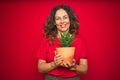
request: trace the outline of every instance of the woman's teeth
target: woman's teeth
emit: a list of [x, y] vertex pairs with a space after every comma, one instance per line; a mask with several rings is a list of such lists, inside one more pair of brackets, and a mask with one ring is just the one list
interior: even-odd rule
[[60, 26], [63, 28], [66, 26], [64, 24]]

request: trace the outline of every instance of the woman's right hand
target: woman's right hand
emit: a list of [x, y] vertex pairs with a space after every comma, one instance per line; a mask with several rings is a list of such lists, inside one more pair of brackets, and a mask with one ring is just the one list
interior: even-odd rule
[[54, 63], [56, 66], [60, 66], [60, 64], [61, 64], [63, 60], [63, 56], [60, 54], [56, 54], [56, 50], [55, 52]]

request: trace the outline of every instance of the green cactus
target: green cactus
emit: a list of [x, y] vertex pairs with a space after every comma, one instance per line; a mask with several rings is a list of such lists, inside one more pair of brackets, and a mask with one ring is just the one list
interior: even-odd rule
[[72, 44], [74, 36], [72, 35], [67, 31], [68, 32], [60, 33], [60, 39], [59, 37], [60, 41], [61, 47], [70, 47]]

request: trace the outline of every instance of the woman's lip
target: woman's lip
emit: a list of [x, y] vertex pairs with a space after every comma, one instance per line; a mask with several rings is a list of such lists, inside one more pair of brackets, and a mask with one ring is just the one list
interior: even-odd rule
[[62, 28], [65, 28], [66, 26], [67, 25], [64, 24], [60, 25]]

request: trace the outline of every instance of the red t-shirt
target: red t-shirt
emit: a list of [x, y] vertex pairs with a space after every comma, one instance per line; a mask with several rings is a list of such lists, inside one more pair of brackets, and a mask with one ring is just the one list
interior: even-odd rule
[[[42, 37], [40, 43], [40, 47], [37, 54], [37, 58], [44, 60], [48, 63], [53, 61], [54, 59], [55, 53], [54, 52], [56, 49], [56, 47], [60, 47], [59, 39], [57, 38], [55, 38], [55, 43], [53, 45], [49, 44], [48, 40], [46, 38]], [[79, 63], [80, 58], [86, 58], [86, 49], [84, 43], [84, 42], [80, 37], [76, 36], [75, 38], [74, 36], [74, 40], [72, 46], [75, 47], [74, 59], [76, 60], [76, 64], [80, 64]], [[63, 78], [74, 77], [74, 76], [78, 76], [79, 75], [75, 72], [77, 71], [73, 71], [68, 69], [64, 67], [57, 67], [57, 68], [50, 71], [47, 73], [49, 74]]]

